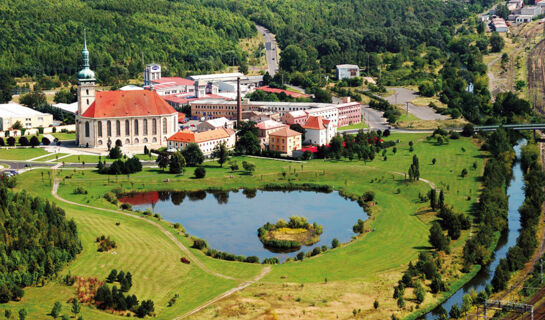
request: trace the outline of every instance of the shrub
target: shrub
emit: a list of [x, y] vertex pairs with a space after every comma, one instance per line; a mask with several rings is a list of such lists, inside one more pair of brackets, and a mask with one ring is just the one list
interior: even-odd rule
[[126, 210], [132, 210], [132, 204], [128, 203], [122, 203], [121, 205], [121, 209]]
[[195, 178], [200, 179], [205, 177], [206, 173], [206, 171], [204, 167], [197, 167], [194, 172]]
[[366, 202], [374, 201], [375, 197], [375, 193], [372, 191], [368, 191], [363, 194], [363, 200]]
[[115, 146], [115, 147], [110, 149], [109, 154], [109, 158], [112, 159], [120, 159], [122, 157], [122, 153], [120, 148], [119, 146]]
[[29, 144], [29, 142], [27, 138], [23, 136], [24, 137], [20, 137], [19, 140], [19, 144], [22, 146], [28, 146]]
[[335, 237], [332, 241], [331, 246], [333, 248], [337, 248], [339, 245], [339, 240], [336, 238]]
[[46, 146], [50, 145], [51, 141], [46, 137], [43, 137], [42, 140], [42, 144]]
[[201, 250], [209, 247], [206, 241], [202, 239], [196, 238], [193, 243], [192, 248], [198, 249]]
[[88, 194], [88, 191], [82, 187], [80, 186], [76, 187], [73, 191], [73, 194]]

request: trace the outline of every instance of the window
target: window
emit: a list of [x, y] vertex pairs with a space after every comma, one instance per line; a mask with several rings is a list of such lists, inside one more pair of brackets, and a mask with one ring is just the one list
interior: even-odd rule
[[110, 137], [112, 136], [112, 132], [111, 121], [108, 120], [107, 123], [107, 136]]
[[135, 119], [134, 122], [134, 133], [135, 135], [139, 135], [139, 123], [137, 119]]
[[101, 137], [102, 137], [102, 122], [100, 121], [99, 120], [97, 124], [98, 136]]
[[86, 89], [86, 95], [89, 95], [89, 91], [90, 90]]
[[130, 124], [129, 120], [125, 120], [125, 135], [128, 136], [130, 135]]
[[85, 137], [89, 137], [90, 135], [90, 130], [89, 123], [87, 120], [85, 123]]
[[144, 124], [144, 129], [143, 127], [144, 133], [142, 134], [147, 135], [148, 135], [148, 120], [146, 119], [145, 118], [143, 122]]
[[163, 128], [162, 131], [163, 129], [163, 134], [167, 134], [167, 119], [165, 118], [163, 118], [162, 123]]
[[121, 135], [121, 131], [120, 122], [119, 120], [116, 120], [116, 136], [120, 136]]
[[158, 120], [154, 119], [152, 121], [152, 134], [155, 135], [157, 134], [157, 121]]

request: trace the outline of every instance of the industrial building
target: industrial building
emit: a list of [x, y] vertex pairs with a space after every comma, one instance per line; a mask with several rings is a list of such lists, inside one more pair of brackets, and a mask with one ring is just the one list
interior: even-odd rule
[[20, 122], [23, 128], [29, 129], [30, 128], [49, 127], [53, 122], [53, 118], [52, 114], [42, 113], [32, 109], [15, 103], [9, 103], [7, 104], [0, 104], [0, 130], [4, 131], [10, 129], [16, 122]]

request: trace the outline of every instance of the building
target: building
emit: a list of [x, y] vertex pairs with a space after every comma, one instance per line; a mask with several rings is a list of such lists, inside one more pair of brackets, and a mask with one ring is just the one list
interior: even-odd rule
[[[335, 106], [326, 106], [328, 107], [324, 107], [309, 109], [305, 110], [305, 111], [309, 117], [321, 117], [329, 121], [336, 127], [338, 127], [339, 111], [337, 107]], [[307, 120], [308, 122], [308, 117]]]
[[178, 125], [178, 113], [155, 92], [147, 90], [115, 91], [96, 92], [96, 85], [95, 74], [89, 67], [89, 54], [85, 41], [84, 48], [82, 52], [83, 68], [78, 74], [78, 113], [76, 117], [76, 144], [82, 147], [93, 147], [104, 148], [115, 145], [147, 145], [156, 146], [166, 145], [167, 138], [177, 131]]
[[516, 15], [514, 18], [516, 23], [527, 23], [532, 21], [533, 20], [533, 16], [531, 15]]
[[145, 69], [144, 72], [144, 86], [148, 86], [152, 84], [155, 81], [161, 79], [161, 66], [157, 64], [148, 64]]
[[42, 113], [32, 109], [15, 103], [10, 103], [6, 104], [0, 104], [0, 130], [4, 131], [10, 129], [16, 122], [20, 122], [23, 128], [27, 129], [43, 127], [43, 128], [48, 127], [53, 124], [53, 116], [50, 114]]
[[357, 102], [350, 102], [350, 98], [347, 98], [345, 103], [337, 105], [338, 113], [338, 120], [337, 127], [341, 127], [353, 124], [361, 123], [362, 119], [362, 107], [361, 103]]
[[342, 64], [336, 66], [336, 71], [337, 79], [340, 80], [352, 78], [361, 76], [360, 75], [360, 73], [359, 66], [350, 64]]
[[493, 18], [491, 24], [492, 30], [497, 32], [500, 33], [508, 32], [508, 27], [504, 19], [502, 18]]
[[222, 96], [211, 94], [207, 94], [202, 97], [197, 97], [192, 93], [181, 93], [177, 94], [173, 94], [162, 96], [165, 101], [175, 108], [180, 108], [184, 106], [189, 105], [190, 102], [198, 100], [207, 99], [218, 99], [223, 100], [227, 99]]
[[202, 132], [216, 129], [221, 128], [228, 128], [233, 129], [234, 127], [234, 121], [228, 120], [227, 118], [221, 117], [223, 118], [219, 118], [207, 120], [197, 125], [197, 130], [198, 132]]
[[159, 95], [163, 96], [167, 95], [183, 93], [194, 95], [196, 91], [195, 86], [196, 85], [195, 81], [179, 77], [163, 77], [158, 79], [152, 80], [148, 87], [151, 91], [152, 90], [156, 91]]
[[320, 116], [309, 116], [306, 123], [303, 127], [306, 130], [305, 135], [305, 143], [316, 145], [327, 145], [336, 134], [338, 129], [334, 126], [332, 122]]
[[78, 110], [78, 102], [75, 102], [70, 104], [62, 103], [53, 104], [52, 107], [60, 109], [65, 112], [73, 114], [76, 114]]
[[520, 13], [520, 14], [524, 16], [525, 15], [529, 16], [536, 17], [542, 14], [542, 7], [540, 6], [525, 6], [521, 8]]
[[180, 151], [185, 148], [188, 144], [193, 143], [197, 144], [205, 156], [210, 156], [216, 146], [221, 143], [224, 143], [228, 149], [233, 149], [236, 141], [234, 130], [229, 128], [221, 128], [202, 132], [194, 132], [187, 130], [177, 132], [168, 138], [168, 149], [175, 149]]
[[301, 110], [299, 111], [293, 111], [285, 113], [282, 117], [282, 121], [287, 124], [291, 125], [296, 124], [298, 124], [302, 126], [305, 124], [308, 117], [308, 115], [305, 111]]
[[133, 85], [128, 85], [124, 86], [118, 89], [121, 91], [125, 91], [140, 90], [144, 90], [144, 88], [139, 86]]
[[269, 141], [269, 135], [273, 132], [286, 127], [288, 125], [272, 120], [266, 120], [258, 123], [254, 126], [258, 129], [258, 137], [261, 141], [262, 147], [265, 147], [266, 145]]
[[302, 148], [302, 134], [299, 132], [290, 129], [285, 127], [270, 133], [269, 138], [269, 150], [277, 151], [292, 157], [293, 151], [298, 150]]

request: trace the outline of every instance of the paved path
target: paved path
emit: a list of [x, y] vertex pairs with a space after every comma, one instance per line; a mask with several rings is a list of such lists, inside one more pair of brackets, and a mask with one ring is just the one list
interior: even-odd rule
[[270, 31], [264, 27], [256, 24], [257, 31], [262, 34], [265, 40], [266, 59], [268, 67], [269, 76], [274, 77], [279, 68], [278, 65], [277, 48], [277, 44], [274, 33], [273, 35]]
[[[55, 178], [51, 193], [56, 199], [62, 202], [73, 205], [97, 210], [110, 212], [127, 216], [131, 218], [141, 220], [154, 226], [170, 239], [174, 244], [184, 252], [193, 264], [203, 271], [211, 275], [230, 280], [240, 281], [241, 279], [230, 277], [211, 270], [205, 265], [195, 256], [191, 252], [186, 246], [182, 243], [170, 232], [158, 223], [149, 219], [118, 210], [106, 209], [78, 203], [63, 198], [58, 195], [59, 180]], [[271, 271], [271, 267], [269, 266], [263, 268], [257, 276], [250, 280], [244, 282], [212, 299], [200, 306], [192, 310], [181, 316], [174, 318], [175, 320], [182, 319], [196, 313], [218, 301], [239, 291], [244, 289], [260, 280]]]
[[406, 109], [406, 104], [409, 103], [409, 112], [418, 118], [422, 120], [444, 120], [449, 118], [444, 115], [439, 114], [433, 109], [429, 107], [425, 106], [416, 106], [409, 102], [419, 97], [414, 91], [404, 88], [399, 88], [395, 87], [393, 88], [388, 88], [395, 91], [394, 95], [385, 98], [390, 104], [394, 104], [403, 105]]

